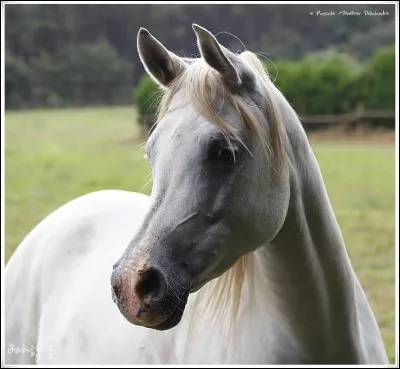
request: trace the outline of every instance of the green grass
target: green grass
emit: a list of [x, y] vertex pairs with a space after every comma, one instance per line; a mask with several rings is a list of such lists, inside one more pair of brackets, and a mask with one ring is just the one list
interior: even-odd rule
[[[95, 109], [75, 109], [47, 111], [11, 112], [6, 114], [5, 141], [6, 150], [5, 165], [6, 181], [6, 257], [7, 261], [16, 246], [31, 228], [40, 220], [65, 202], [89, 192], [108, 188], [138, 190], [146, 183], [145, 178], [150, 169], [148, 163], [143, 159], [144, 151], [140, 149], [142, 142], [136, 140], [138, 129], [134, 108], [97, 108]], [[145, 192], [151, 190], [147, 185]]]
[[[134, 108], [106, 108], [53, 110], [6, 113], [5, 139], [6, 147], [5, 167], [6, 173], [6, 261], [25, 235], [43, 218], [62, 204], [85, 193], [102, 189], [120, 189], [138, 191], [146, 184], [150, 168], [140, 147], [144, 143], [137, 139], [138, 129]], [[345, 239], [349, 255], [378, 319], [391, 362], [395, 361], [395, 265], [394, 260], [395, 231], [394, 212], [395, 190], [394, 177], [395, 153], [393, 145], [321, 143], [313, 142], [313, 147], [321, 168], [330, 198]], [[142, 192], [149, 193], [152, 187], [148, 184]]]
[[361, 146], [357, 144], [353, 146], [326, 144], [313, 144], [314, 151], [319, 162], [331, 202], [343, 234], [349, 256], [378, 320], [391, 363], [395, 363], [395, 152], [393, 146]]

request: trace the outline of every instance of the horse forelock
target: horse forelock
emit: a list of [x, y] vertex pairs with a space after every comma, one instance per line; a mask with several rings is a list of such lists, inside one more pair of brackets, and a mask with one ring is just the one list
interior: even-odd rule
[[[262, 90], [262, 94], [267, 106], [265, 114], [269, 129], [268, 134], [258, 118], [253, 106], [249, 105], [247, 101], [239, 94], [233, 92], [229, 85], [229, 81], [224, 81], [220, 74], [207, 64], [203, 58], [194, 59], [186, 69], [164, 90], [159, 104], [158, 115], [156, 125], [160, 122], [167, 112], [171, 110], [172, 100], [177, 108], [189, 103], [201, 115], [205, 117], [221, 131], [226, 138], [231, 148], [235, 147], [234, 143], [240, 144], [251, 153], [249, 149], [244, 142], [244, 131], [236, 127], [221, 116], [221, 109], [226, 104], [238, 114], [244, 126], [260, 144], [266, 156], [266, 160], [278, 173], [284, 160], [283, 133], [282, 115], [280, 109], [280, 101], [283, 97], [273, 84], [264, 66], [254, 53], [246, 51], [238, 56], [256, 79]], [[185, 97], [177, 102], [178, 96]]]

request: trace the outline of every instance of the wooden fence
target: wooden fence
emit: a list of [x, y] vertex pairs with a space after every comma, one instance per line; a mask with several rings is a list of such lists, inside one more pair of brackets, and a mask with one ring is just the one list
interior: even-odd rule
[[[369, 111], [362, 108], [364, 107], [360, 107], [353, 112], [339, 115], [312, 115], [310, 116], [298, 114], [300, 120], [306, 131], [309, 131], [328, 128], [336, 126], [340, 126], [351, 129], [361, 126], [365, 126], [373, 128], [378, 128], [395, 129], [395, 123], [396, 117], [394, 111], [384, 110]], [[149, 115], [140, 118], [140, 122], [146, 131], [154, 124], [156, 117]]]
[[353, 128], [361, 125], [364, 126], [388, 128], [394, 129], [396, 117], [394, 111], [382, 110], [371, 111], [365, 110], [361, 107], [352, 112], [339, 115], [324, 115], [302, 116], [300, 113], [299, 117], [305, 129], [310, 130], [325, 128], [329, 126], [335, 126], [339, 125]]

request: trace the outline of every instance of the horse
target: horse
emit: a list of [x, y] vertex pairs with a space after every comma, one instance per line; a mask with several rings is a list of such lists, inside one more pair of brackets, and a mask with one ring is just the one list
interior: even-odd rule
[[157, 120], [144, 146], [153, 179], [151, 195], [109, 188], [87, 193], [64, 204], [38, 223], [23, 240], [10, 259], [5, 270], [5, 364], [115, 365], [342, 364], [388, 364], [388, 359], [376, 318], [349, 258], [343, 236], [331, 204], [319, 166], [297, 113], [271, 79], [267, 70], [256, 54], [248, 50], [234, 53], [220, 43], [210, 31], [192, 23], [200, 55], [193, 58], [181, 57], [169, 50], [144, 27], [137, 32], [137, 46], [140, 60], [145, 70], [162, 92]]

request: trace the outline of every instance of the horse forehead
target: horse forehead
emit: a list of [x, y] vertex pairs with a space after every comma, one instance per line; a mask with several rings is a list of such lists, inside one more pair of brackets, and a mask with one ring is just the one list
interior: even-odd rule
[[149, 146], [156, 145], [168, 145], [179, 141], [179, 145], [191, 144], [195, 141], [201, 140], [215, 129], [204, 117], [197, 113], [193, 109], [183, 108], [173, 110], [169, 111], [160, 122], [149, 139], [148, 144]]

